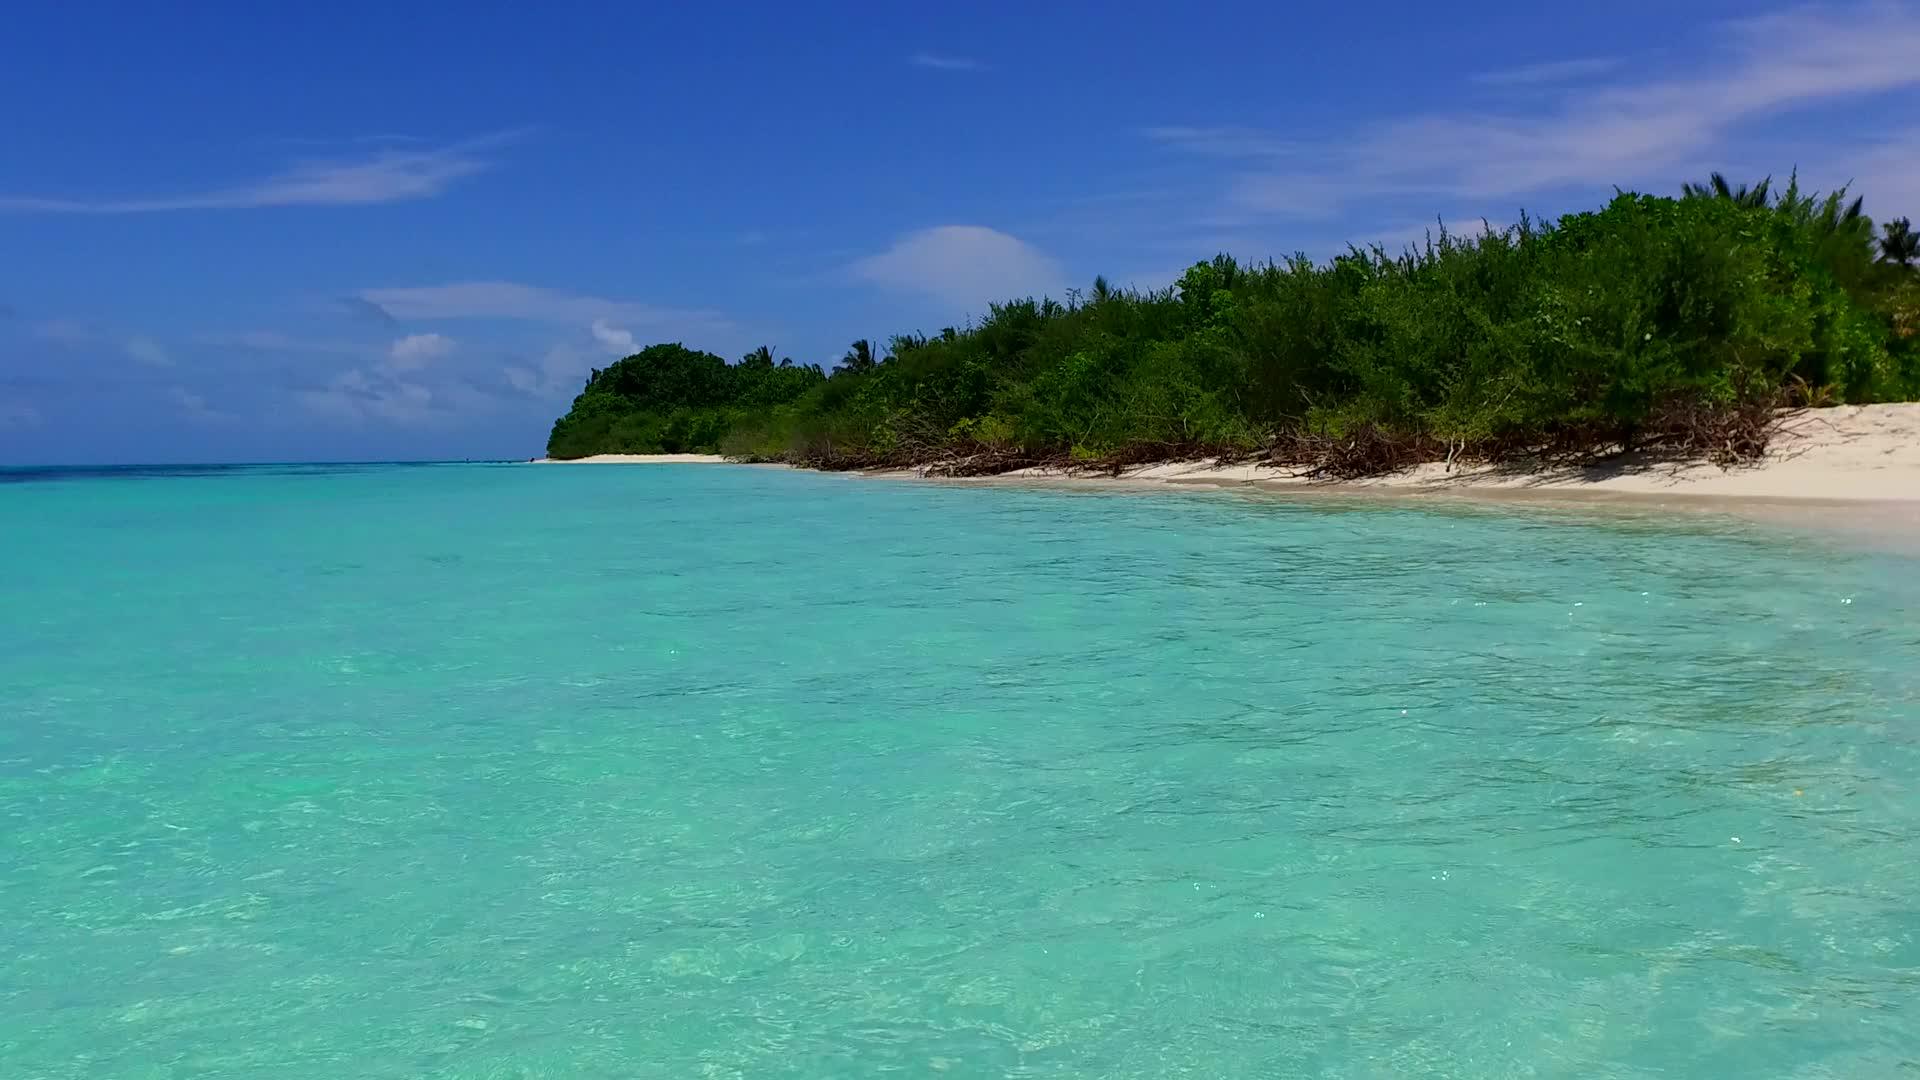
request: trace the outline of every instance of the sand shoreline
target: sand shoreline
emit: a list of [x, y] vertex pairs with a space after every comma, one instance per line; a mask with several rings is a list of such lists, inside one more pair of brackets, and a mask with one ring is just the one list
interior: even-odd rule
[[1127, 470], [1117, 477], [1063, 473], [1053, 470], [1026, 470], [980, 479], [1140, 485], [1247, 486], [1275, 490], [1467, 495], [1500, 498], [1559, 497], [1648, 500], [1694, 498], [1845, 503], [1874, 502], [1920, 502], [1920, 403], [1847, 406], [1799, 412], [1787, 417], [1766, 459], [1727, 470], [1704, 461], [1624, 457], [1588, 466], [1526, 469], [1502, 466], [1429, 464], [1387, 475], [1347, 481], [1316, 480], [1280, 467], [1249, 463], [1221, 465], [1209, 461], [1160, 463]]
[[1529, 470], [1479, 465], [1452, 468], [1436, 463], [1389, 475], [1350, 481], [1314, 480], [1271, 466], [1202, 462], [1162, 463], [1129, 470], [1116, 477], [1031, 469], [992, 477], [947, 480], [956, 484], [1036, 485], [1129, 491], [1203, 489], [1275, 496], [1381, 498], [1592, 509], [1659, 515], [1692, 514], [1739, 518], [1862, 543], [1872, 548], [1910, 552], [1920, 548], [1920, 402], [1806, 410], [1787, 417], [1766, 458], [1727, 470], [1704, 461], [1621, 459], [1591, 466]]
[[729, 464], [728, 459], [719, 455], [699, 454], [601, 454], [575, 459], [555, 459], [543, 457], [531, 459], [530, 463], [539, 464]]
[[[1727, 470], [1707, 462], [1623, 458], [1590, 466], [1526, 470], [1501, 466], [1428, 464], [1390, 475], [1350, 481], [1315, 480], [1279, 467], [1246, 463], [1223, 465], [1208, 461], [1166, 462], [1126, 470], [1118, 476], [1031, 469], [978, 478], [940, 478], [910, 469], [863, 474], [956, 484], [1066, 487], [1091, 490], [1211, 489], [1304, 496], [1329, 495], [1450, 499], [1505, 503], [1538, 502], [1728, 513], [1818, 528], [1920, 537], [1920, 402], [1808, 409], [1788, 416], [1766, 459]], [[727, 463], [716, 455], [596, 455], [577, 464]]]

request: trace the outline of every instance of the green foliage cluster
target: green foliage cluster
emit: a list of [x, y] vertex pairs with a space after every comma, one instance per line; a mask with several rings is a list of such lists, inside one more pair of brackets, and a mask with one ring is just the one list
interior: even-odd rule
[[[1585, 452], [1662, 442], [1736, 450], [1729, 418], [1765, 416], [1786, 399], [1859, 402], [1920, 397], [1920, 284], [1905, 220], [1887, 225], [1884, 238], [1844, 195], [1808, 196], [1792, 182], [1776, 198], [1768, 183], [1735, 190], [1718, 177], [1675, 198], [1621, 193], [1601, 210], [1462, 237], [1445, 230], [1402, 254], [1354, 248], [1328, 262], [1239, 263], [1224, 255], [1192, 266], [1174, 287], [1146, 292], [1116, 289], [1098, 278], [1089, 293], [999, 304], [965, 330], [894, 337], [883, 355], [859, 341], [829, 379], [806, 367], [750, 409], [730, 387], [718, 358], [660, 345], [597, 375], [554, 432], [553, 454], [629, 447], [716, 447], [734, 457], [836, 467], [977, 461], [992, 469], [1036, 461], [1122, 462], [1204, 454], [1259, 454], [1298, 459], [1334, 443], [1406, 447], [1414, 455]], [[716, 423], [670, 438], [656, 420], [689, 410]], [[615, 400], [627, 418], [598, 426], [603, 401]]]
[[715, 452], [726, 433], [775, 407], [790, 404], [826, 380], [823, 371], [816, 365], [796, 365], [784, 358], [776, 363], [770, 350], [762, 346], [732, 366], [711, 353], [692, 351], [677, 343], [653, 345], [604, 369], [595, 369], [569, 412], [556, 421], [548, 442], [549, 457], [574, 458], [599, 453], [662, 453]]

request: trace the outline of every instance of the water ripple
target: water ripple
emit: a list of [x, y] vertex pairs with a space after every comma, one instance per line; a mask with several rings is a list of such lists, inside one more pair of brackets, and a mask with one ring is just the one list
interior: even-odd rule
[[9, 1077], [1113, 1076], [1818, 1077], [1903, 1075], [1920, 1065], [1920, 565], [1714, 521], [1656, 522], [1381, 503], [985, 490], [729, 469], [162, 469], [23, 478], [1, 490], [0, 726], [0, 1058]]

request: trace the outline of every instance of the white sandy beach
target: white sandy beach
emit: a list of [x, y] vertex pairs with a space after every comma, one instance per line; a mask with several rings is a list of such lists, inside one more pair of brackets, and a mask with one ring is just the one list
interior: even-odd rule
[[728, 459], [718, 455], [696, 454], [601, 454], [575, 459], [538, 458], [532, 463], [543, 464], [726, 464]]
[[1611, 504], [1625, 511], [1733, 516], [1851, 540], [1879, 550], [1920, 551], [1920, 402], [1810, 409], [1788, 416], [1765, 459], [1727, 470], [1711, 463], [1623, 459], [1591, 466], [1534, 471], [1479, 465], [1452, 468], [1436, 463], [1385, 476], [1342, 482], [1313, 480], [1279, 468], [1249, 464], [1165, 463], [1127, 471], [1118, 477], [1036, 470], [951, 482], [1098, 486], [1136, 490], [1194, 487], [1253, 493], [1424, 498], [1573, 505]]
[[[1284, 468], [1248, 463], [1220, 465], [1207, 461], [1161, 463], [1126, 471], [1118, 477], [1032, 469], [978, 479], [1098, 484], [1248, 486], [1294, 489], [1336, 489], [1354, 491], [1619, 496], [1631, 498], [1691, 497], [1886, 502], [1920, 502], [1920, 402], [1808, 409], [1788, 416], [1765, 460], [1728, 469], [1705, 462], [1621, 459], [1589, 466], [1532, 471], [1499, 466], [1429, 464], [1398, 473], [1355, 481], [1329, 482], [1303, 477]], [[569, 460], [535, 459], [544, 464], [726, 464], [724, 456], [704, 454], [604, 454]]]
[[[1652, 509], [1731, 514], [1806, 526], [1828, 532], [1855, 532], [1909, 543], [1920, 537], [1920, 402], [1809, 409], [1790, 414], [1764, 460], [1728, 469], [1706, 462], [1624, 458], [1589, 466], [1534, 470], [1487, 465], [1447, 466], [1437, 462], [1394, 474], [1354, 481], [1317, 481], [1286, 469], [1248, 463], [1220, 465], [1207, 461], [1162, 463], [1126, 471], [1118, 476], [1031, 469], [987, 477], [937, 480], [945, 483], [1035, 485], [1142, 490], [1172, 487], [1197, 487], [1280, 494], [1363, 495], [1573, 503], [1613, 503]], [[561, 464], [727, 463], [721, 456], [694, 454], [626, 455], [608, 453]], [[873, 475], [904, 477], [921, 475], [910, 469]]]
[[[1809, 500], [1862, 502], [1920, 502], [1920, 402], [1810, 409], [1788, 415], [1765, 460], [1728, 469], [1704, 461], [1680, 462], [1625, 458], [1584, 467], [1526, 470], [1498, 466], [1429, 464], [1385, 476], [1336, 483], [1312, 480], [1282, 468], [1247, 463], [1221, 466], [1210, 462], [1163, 463], [1127, 471], [1119, 477], [1092, 476], [1093, 481], [1130, 484], [1245, 485], [1276, 488], [1501, 495], [1610, 496], [1637, 499], [1683, 497], [1754, 500]], [[1046, 470], [1023, 470], [1006, 477], [1030, 480], [1081, 480]]]

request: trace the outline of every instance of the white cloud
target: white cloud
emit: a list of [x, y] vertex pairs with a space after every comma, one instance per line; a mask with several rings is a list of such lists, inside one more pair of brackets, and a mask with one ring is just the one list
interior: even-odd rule
[[323, 418], [355, 424], [371, 421], [380, 421], [402, 425], [412, 425], [432, 418], [436, 395], [428, 387], [355, 368], [336, 375], [325, 387], [300, 391], [297, 396], [308, 410]]
[[524, 365], [511, 365], [503, 368], [502, 374], [507, 384], [520, 393], [546, 399], [566, 399], [580, 392], [587, 374], [600, 361], [607, 349], [592, 350], [570, 343], [561, 343], [551, 347], [541, 357], [537, 370]]
[[232, 414], [210, 407], [205, 398], [201, 395], [178, 385], [169, 389], [169, 396], [178, 408], [182, 416], [192, 421], [204, 423], [224, 423], [234, 420]]
[[451, 339], [436, 333], [425, 333], [405, 336], [393, 342], [388, 351], [388, 361], [391, 367], [400, 370], [414, 370], [425, 367], [435, 360], [449, 355], [453, 350], [455, 344]]
[[935, 70], [959, 72], [980, 70], [984, 66], [978, 61], [972, 58], [942, 55], [919, 51], [910, 57], [910, 62], [913, 66]]
[[596, 357], [569, 344], [560, 344], [551, 348], [543, 355], [541, 363], [542, 371], [551, 378], [575, 378], [584, 376], [595, 364]]
[[433, 148], [387, 147], [358, 158], [302, 161], [260, 180], [194, 193], [109, 199], [0, 195], [0, 211], [115, 214], [189, 210], [254, 208], [288, 206], [338, 206], [375, 204], [436, 196], [454, 182], [492, 167], [483, 152], [512, 138], [517, 133], [507, 132]]
[[1140, 132], [1147, 138], [1194, 153], [1233, 158], [1246, 158], [1295, 154], [1312, 149], [1314, 144], [1303, 140], [1287, 138], [1260, 129], [1238, 126], [1174, 126], [1147, 127]]
[[509, 385], [522, 393], [539, 396], [546, 396], [548, 387], [538, 374], [524, 367], [518, 366], [508, 366], [503, 369], [503, 376]]
[[630, 355], [638, 351], [633, 334], [626, 329], [614, 326], [603, 320], [596, 319], [591, 325], [590, 330], [593, 337], [611, 354], [622, 357]]
[[366, 289], [353, 297], [399, 319], [442, 319], [487, 318], [588, 325], [597, 320], [646, 325], [672, 322], [715, 325], [725, 322], [714, 312], [670, 309], [629, 301], [607, 299], [516, 283], [495, 281], [450, 283], [436, 286]]
[[40, 323], [31, 330], [35, 337], [75, 349], [91, 346], [117, 349], [135, 362], [149, 367], [164, 368], [173, 366], [173, 361], [167, 349], [152, 339], [139, 334], [118, 340], [115, 335], [78, 321], [58, 319]]
[[150, 338], [135, 336], [127, 340], [123, 345], [127, 355], [140, 364], [153, 367], [171, 367], [173, 362], [166, 349]]
[[1058, 294], [1064, 289], [1066, 277], [1056, 260], [1014, 236], [987, 227], [952, 225], [921, 230], [904, 236], [886, 251], [857, 260], [850, 269], [857, 278], [882, 287], [927, 294], [956, 306], [975, 306], [1033, 295]]
[[231, 348], [273, 352], [285, 352], [339, 355], [363, 355], [368, 351], [366, 347], [346, 342], [312, 341], [297, 338], [275, 331], [247, 331], [236, 333], [218, 333], [197, 335], [193, 340], [195, 344], [220, 348]]
[[398, 321], [393, 315], [380, 305], [360, 296], [346, 296], [337, 298], [336, 303], [351, 313], [384, 325], [396, 325]]
[[1920, 126], [1891, 132], [1882, 139], [1854, 148], [1848, 153], [1836, 156], [1829, 174], [1814, 170], [1803, 171], [1800, 177], [1803, 187], [1811, 185], [1821, 190], [1832, 190], [1847, 184], [1851, 192], [1863, 196], [1867, 212], [1878, 221], [1904, 215], [1920, 217]]
[[[1605, 184], [1657, 183], [1669, 187], [1724, 158], [1728, 141], [1744, 123], [1791, 110], [1920, 86], [1920, 5], [1905, 0], [1844, 8], [1800, 9], [1723, 24], [1716, 52], [1691, 59], [1666, 77], [1615, 81], [1558, 92], [1529, 112], [1439, 112], [1412, 115], [1298, 151], [1274, 136], [1228, 129], [1159, 129], [1157, 138], [1207, 152], [1247, 158], [1251, 169], [1232, 186], [1231, 197], [1243, 211], [1287, 217], [1322, 213], [1349, 201], [1395, 195], [1438, 196], [1466, 201]], [[1817, 147], [1797, 146], [1793, 158], [1843, 158], [1847, 147], [1830, 142]]]
[[1484, 85], [1534, 85], [1578, 80], [1606, 73], [1620, 66], [1621, 59], [1609, 57], [1593, 57], [1544, 62], [1513, 68], [1480, 73], [1472, 77], [1472, 81]]
[[300, 406], [317, 418], [348, 426], [377, 425], [418, 428], [436, 428], [470, 423], [499, 409], [504, 399], [499, 389], [483, 388], [467, 378], [442, 378], [429, 385], [410, 375], [380, 365], [347, 369], [318, 386], [297, 390], [293, 396]]

